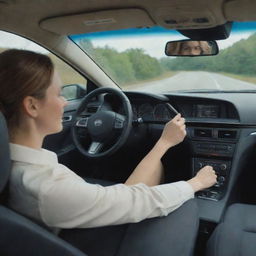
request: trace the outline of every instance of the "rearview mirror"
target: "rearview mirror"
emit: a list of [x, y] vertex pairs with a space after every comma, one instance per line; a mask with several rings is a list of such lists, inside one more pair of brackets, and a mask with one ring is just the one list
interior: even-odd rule
[[165, 54], [168, 56], [209, 56], [218, 54], [219, 50], [216, 41], [198, 41], [192, 40], [188, 40], [170, 41], [166, 43]]

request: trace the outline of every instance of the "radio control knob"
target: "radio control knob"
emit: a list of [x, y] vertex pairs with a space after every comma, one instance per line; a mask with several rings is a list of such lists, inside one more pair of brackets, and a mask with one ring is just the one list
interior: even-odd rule
[[224, 183], [226, 179], [225, 178], [224, 176], [219, 176], [217, 179], [219, 183]]
[[227, 165], [225, 164], [221, 164], [220, 167], [220, 169], [224, 171], [225, 170], [227, 169]]

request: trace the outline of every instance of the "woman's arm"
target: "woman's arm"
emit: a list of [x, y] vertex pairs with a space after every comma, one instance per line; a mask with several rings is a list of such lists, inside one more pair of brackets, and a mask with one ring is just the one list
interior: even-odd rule
[[160, 138], [152, 149], [143, 159], [137, 166], [133, 172], [125, 182], [126, 185], [133, 185], [139, 183], [143, 183], [149, 186], [154, 186], [160, 184], [163, 177], [163, 166], [161, 162], [161, 158], [169, 148], [174, 146], [178, 144], [183, 141], [186, 134], [185, 124], [185, 120], [179, 113], [170, 121], [165, 125], [164, 129]]

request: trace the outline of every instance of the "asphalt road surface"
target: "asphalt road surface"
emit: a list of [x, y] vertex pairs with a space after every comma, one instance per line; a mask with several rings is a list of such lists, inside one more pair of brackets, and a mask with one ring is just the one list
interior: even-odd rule
[[256, 90], [256, 84], [246, 82], [236, 79], [225, 76], [220, 74], [200, 71], [194, 71], [196, 72], [190, 71], [186, 72], [180, 72], [172, 77], [157, 81], [150, 82], [145, 84], [140, 84], [138, 88], [132, 90], [140, 91], [144, 91], [156, 93], [170, 92], [180, 90], [219, 90], [223, 91], [238, 90]]

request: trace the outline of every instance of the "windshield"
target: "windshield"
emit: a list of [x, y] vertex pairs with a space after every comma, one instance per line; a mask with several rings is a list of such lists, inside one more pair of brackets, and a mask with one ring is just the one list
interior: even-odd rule
[[244, 22], [242, 23], [234, 23], [231, 34], [228, 39], [217, 41], [220, 51], [217, 56], [199, 57], [167, 57], [165, 54], [165, 46], [168, 41], [186, 39], [179, 32], [158, 27], [129, 29], [114, 31], [90, 33], [88, 34], [71, 35], [70, 38], [77, 44], [109, 75], [122, 89], [127, 90], [146, 91], [150, 92], [163, 93], [179, 91], [193, 92], [204, 91], [208, 92], [223, 91], [256, 91], [256, 22]]

